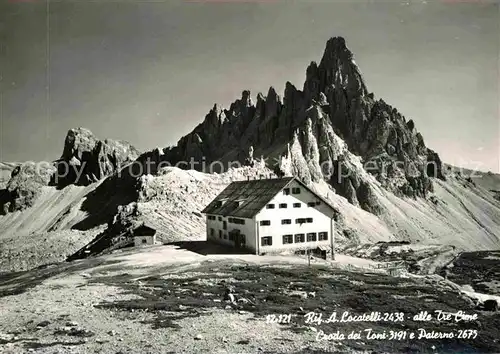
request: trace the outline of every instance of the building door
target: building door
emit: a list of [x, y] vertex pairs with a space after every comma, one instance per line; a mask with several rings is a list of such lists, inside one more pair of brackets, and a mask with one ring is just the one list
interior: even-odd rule
[[241, 231], [236, 229], [231, 231], [230, 232], [231, 236], [234, 242], [234, 248], [237, 249], [241, 249], [245, 248], [246, 244], [245, 235], [243, 235], [239, 232]]
[[234, 236], [234, 241], [235, 249], [240, 249], [241, 247], [241, 240], [240, 236], [241, 236], [240, 234], [235, 232], [233, 238]]

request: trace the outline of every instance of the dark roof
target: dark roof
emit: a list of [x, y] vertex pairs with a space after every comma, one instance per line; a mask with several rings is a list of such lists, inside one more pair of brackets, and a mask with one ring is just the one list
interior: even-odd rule
[[285, 178], [264, 179], [244, 181], [239, 181], [233, 182], [227, 187], [207, 206], [202, 211], [202, 213], [245, 218], [252, 218], [264, 208], [266, 204], [270, 201], [284, 188], [294, 180], [296, 180], [304, 187], [314, 194], [328, 205], [333, 211], [334, 209], [326, 200], [319, 196], [302, 182], [294, 177], [283, 177]]
[[156, 234], [156, 229], [153, 227], [147, 225], [149, 224], [146, 223], [144, 223], [133, 229], [133, 235], [136, 236], [152, 236]]

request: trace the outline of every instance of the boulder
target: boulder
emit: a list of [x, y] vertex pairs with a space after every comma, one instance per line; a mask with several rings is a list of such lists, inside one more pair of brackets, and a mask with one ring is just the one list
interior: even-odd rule
[[497, 301], [493, 299], [488, 299], [483, 302], [483, 307], [485, 311], [490, 311], [494, 312], [498, 311], [499, 307], [499, 305]]
[[308, 293], [305, 291], [300, 291], [296, 290], [288, 293], [289, 296], [295, 298], [303, 299], [307, 299], [308, 297]]

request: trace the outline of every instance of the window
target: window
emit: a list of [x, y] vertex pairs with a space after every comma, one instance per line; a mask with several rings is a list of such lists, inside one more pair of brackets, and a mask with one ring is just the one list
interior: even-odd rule
[[229, 223], [240, 224], [242, 225], [245, 224], [245, 220], [244, 219], [234, 218], [230, 218], [228, 219]]
[[318, 201], [317, 200], [316, 205], [320, 205], [321, 203], [322, 202]]
[[299, 218], [295, 220], [296, 225], [297, 224], [301, 224], [306, 223], [306, 219], [304, 218]]
[[228, 239], [228, 236], [225, 232], [224, 235], [224, 239]]
[[271, 246], [272, 244], [272, 236], [265, 236], [267, 237], [262, 237], [261, 240], [261, 245], [264, 246]]
[[301, 243], [305, 242], [305, 234], [295, 234], [295, 243]]
[[313, 218], [307, 218], [306, 221], [308, 223], [312, 223], [313, 222]]
[[229, 239], [230, 241], [234, 241], [234, 237], [233, 233], [229, 233]]
[[308, 233], [307, 236], [307, 240], [308, 242], [315, 241], [317, 240], [316, 233]]
[[280, 206], [279, 207], [280, 209], [287, 208], [287, 204], [286, 203], [282, 203], [278, 205]]
[[300, 188], [292, 188], [292, 194], [300, 194], [301, 190], [300, 192]]
[[142, 244], [147, 244], [147, 239], [142, 239]]
[[289, 195], [290, 193], [290, 188], [286, 188], [284, 189], [283, 190], [283, 194], [285, 195]]
[[308, 207], [315, 207], [316, 206], [316, 202], [309, 202], [307, 203]]
[[294, 203], [293, 206], [295, 208], [300, 208], [301, 207], [301, 203]]
[[246, 236], [242, 234], [240, 236], [240, 242], [242, 246], [246, 244]]
[[324, 241], [328, 240], [328, 232], [319, 232], [318, 237], [319, 237], [319, 241], [323, 241], [326, 240]]
[[283, 244], [292, 244], [293, 242], [293, 235], [283, 235]]
[[222, 217], [219, 216], [218, 219], [220, 221], [222, 221]]
[[215, 230], [212, 228], [210, 228], [210, 236], [214, 236]]
[[222, 230], [219, 230], [219, 238], [222, 238]]
[[275, 207], [275, 205], [273, 204], [267, 204], [266, 208], [269, 209], [274, 209]]
[[223, 221], [223, 229], [226, 230], [227, 230], [227, 221]]
[[291, 224], [291, 219], [282, 219], [281, 224], [283, 225], [287, 225]]
[[263, 220], [261, 221], [260, 222], [260, 226], [267, 226], [271, 225], [271, 221], [269, 220]]

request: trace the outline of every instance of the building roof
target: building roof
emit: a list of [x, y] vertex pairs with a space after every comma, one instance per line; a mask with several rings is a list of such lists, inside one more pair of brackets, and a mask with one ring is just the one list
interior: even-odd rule
[[140, 225], [136, 227], [132, 230], [134, 237], [147, 236], [139, 232], [147, 232], [152, 236], [156, 234], [156, 228], [151, 225], [147, 222], [145, 222]]
[[246, 218], [252, 218], [257, 214], [283, 189], [295, 180], [321, 200], [333, 210], [335, 210], [328, 201], [318, 195], [302, 182], [294, 177], [283, 177], [285, 178], [264, 179], [233, 182], [227, 187], [207, 206], [202, 211], [201, 213]]

